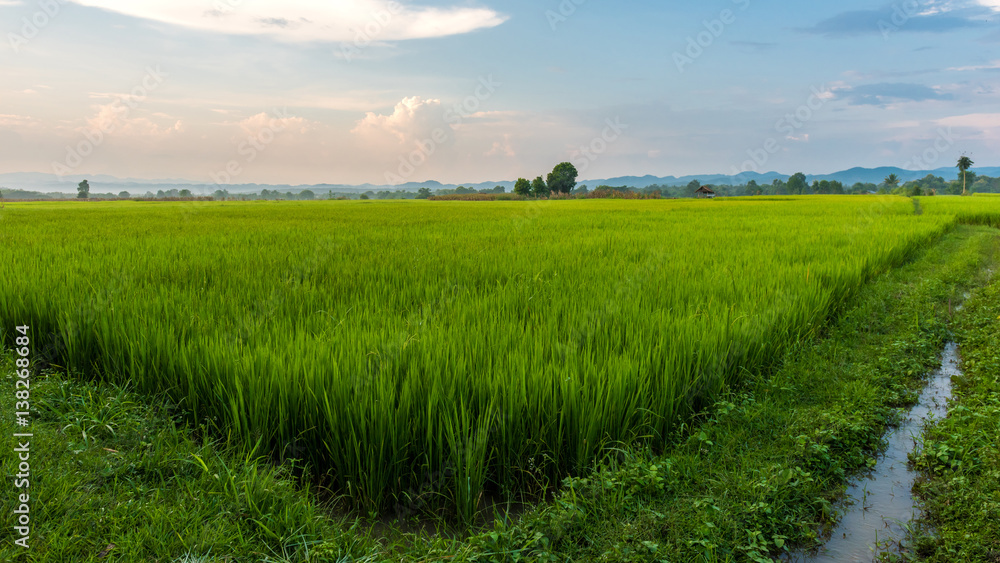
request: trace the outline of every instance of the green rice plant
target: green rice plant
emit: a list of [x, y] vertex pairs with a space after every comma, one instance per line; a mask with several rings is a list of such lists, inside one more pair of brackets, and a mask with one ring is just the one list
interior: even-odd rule
[[98, 378], [130, 383], [140, 393], [165, 393], [190, 413], [191, 421], [276, 458], [300, 460], [366, 512], [381, 512], [406, 499], [433, 475], [450, 475], [443, 492], [458, 517], [470, 522], [488, 495], [538, 494], [568, 474], [584, 472], [609, 449], [642, 442], [655, 450], [668, 441], [685, 418], [711, 404], [720, 390], [749, 373], [775, 366], [791, 345], [816, 333], [869, 278], [898, 264], [958, 222], [996, 213], [990, 198], [925, 198], [920, 216], [906, 197], [746, 198], [708, 201], [628, 200], [509, 201], [11, 203], [4, 208], [0, 274], [0, 319], [5, 340], [14, 324], [30, 324], [38, 350], [45, 349], [55, 364]]

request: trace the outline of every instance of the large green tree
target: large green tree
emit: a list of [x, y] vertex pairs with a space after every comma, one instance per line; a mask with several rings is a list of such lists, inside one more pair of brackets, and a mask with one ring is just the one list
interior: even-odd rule
[[538, 198], [542, 198], [550, 196], [550, 188], [541, 176], [538, 177], [532, 181], [531, 188], [531, 193], [534, 197]]
[[799, 172], [790, 177], [787, 183], [788, 192], [793, 195], [802, 195], [807, 193], [808, 187], [807, 179], [804, 173]]
[[552, 172], [548, 174], [547, 181], [548, 189], [555, 193], [570, 194], [575, 187], [577, 182], [578, 172], [574, 165], [568, 162], [564, 162], [557, 165]]
[[963, 155], [958, 161], [957, 166], [961, 172], [963, 177], [963, 195], [967, 195], [966, 181], [966, 173], [975, 163], [967, 156]]
[[89, 198], [90, 188], [88, 180], [84, 179], [83, 181], [78, 184], [78, 199], [85, 199]]
[[526, 197], [531, 195], [532, 187], [531, 182], [524, 178], [519, 178], [516, 182], [514, 188], [514, 193], [517, 195], [524, 196]]

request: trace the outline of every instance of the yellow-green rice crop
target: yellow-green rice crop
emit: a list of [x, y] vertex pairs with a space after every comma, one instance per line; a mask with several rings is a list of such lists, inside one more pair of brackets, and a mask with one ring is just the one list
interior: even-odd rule
[[994, 197], [994, 194], [978, 194], [974, 197], [954, 197], [940, 196], [919, 198], [923, 208], [930, 214], [954, 217], [966, 224], [981, 224], [1000, 228], [1000, 197]]
[[96, 376], [132, 380], [140, 391], [169, 390], [196, 418], [239, 440], [264, 441], [277, 456], [304, 459], [363, 508], [375, 510], [423, 503], [427, 494], [446, 499], [468, 518], [486, 495], [536, 491], [564, 474], [585, 470], [609, 446], [643, 441], [656, 448], [682, 419], [743, 373], [772, 366], [789, 345], [815, 329], [870, 276], [903, 261], [911, 251], [947, 230], [956, 212], [924, 199], [925, 214], [915, 215], [912, 201], [904, 198], [808, 197], [692, 201], [412, 202], [120, 203], [8, 203], [0, 216], [0, 320], [8, 340], [14, 324], [30, 324], [36, 342], [56, 364]]

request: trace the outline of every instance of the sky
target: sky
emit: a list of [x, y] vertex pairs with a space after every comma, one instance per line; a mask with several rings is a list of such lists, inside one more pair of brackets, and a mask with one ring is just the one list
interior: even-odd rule
[[387, 2], [375, 0], [0, 0], [0, 173], [102, 174], [141, 179], [182, 179], [222, 184], [395, 184], [433, 180], [449, 183], [502, 181], [545, 174], [563, 160], [577, 165], [581, 179], [653, 174], [657, 176], [758, 171], [829, 173], [857, 166], [926, 169], [951, 166], [964, 154], [983, 166], [1000, 166], [1000, 0], [902, 0], [895, 2], [779, 2], [775, 0], [715, 0], [683, 3], [647, 0], [437, 0]]

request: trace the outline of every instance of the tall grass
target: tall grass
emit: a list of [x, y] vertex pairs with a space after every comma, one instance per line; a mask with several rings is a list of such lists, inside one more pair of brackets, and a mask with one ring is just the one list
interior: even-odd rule
[[1000, 197], [993, 197], [994, 194], [977, 194], [973, 197], [945, 196], [926, 197], [920, 198], [923, 205], [930, 213], [952, 217], [965, 224], [984, 225], [1000, 228]]
[[940, 235], [955, 221], [954, 211], [925, 200], [929, 212], [917, 217], [905, 198], [811, 197], [701, 201], [424, 202], [108, 203], [9, 203], [3, 213], [0, 258], [0, 316], [7, 339], [12, 325], [29, 323], [54, 363], [98, 377], [130, 380], [143, 391], [167, 391], [199, 420], [251, 445], [260, 440], [278, 457], [303, 459], [363, 509], [373, 512], [402, 507], [429, 493], [469, 520], [490, 495], [540, 491], [568, 473], [583, 471], [610, 447], [642, 441], [656, 448], [687, 416], [744, 373], [774, 364], [787, 346], [813, 331], [871, 276], [904, 261], [912, 250]]

